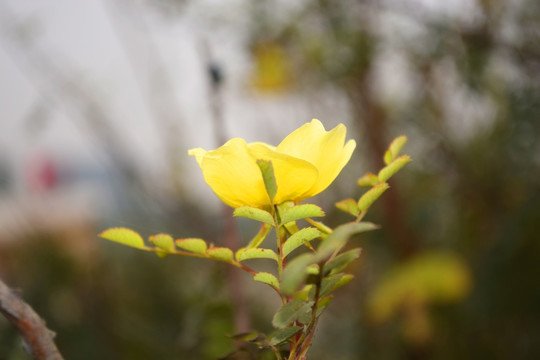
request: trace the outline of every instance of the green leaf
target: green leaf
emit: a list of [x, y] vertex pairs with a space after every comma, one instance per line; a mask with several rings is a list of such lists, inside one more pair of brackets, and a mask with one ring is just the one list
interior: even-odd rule
[[260, 282], [264, 283], [268, 285], [269, 285], [277, 290], [280, 288], [278, 279], [272, 274], [265, 272], [260, 272], [255, 275], [254, 276], [254, 280]]
[[279, 330], [276, 332], [271, 336], [269, 344], [272, 346], [278, 345], [285, 342], [295, 335], [299, 332], [301, 331], [302, 327], [296, 326], [292, 326], [287, 328]]
[[294, 221], [307, 218], [316, 217], [321, 217], [325, 216], [324, 211], [319, 207], [315, 205], [311, 204], [303, 204], [283, 209], [282, 213], [280, 213], [281, 217], [281, 223], [284, 224]]
[[316, 221], [312, 220], [311, 219], [310, 224], [314, 226], [323, 234], [328, 234], [332, 233], [333, 230], [329, 227], [323, 223]]
[[272, 259], [278, 262], [278, 257], [276, 253], [271, 249], [259, 248], [240, 248], [236, 253], [236, 259], [240, 262], [245, 260], [261, 258]]
[[333, 298], [333, 295], [329, 295], [320, 299], [318, 303], [316, 315], [318, 318], [324, 310], [329, 304]]
[[294, 293], [294, 299], [299, 299], [306, 300], [308, 299], [308, 295], [310, 291], [313, 286], [312, 284], [307, 284], [309, 285], [306, 285], [300, 290]]
[[378, 176], [370, 172], [361, 177], [357, 181], [358, 186], [363, 187], [372, 187], [378, 184], [379, 180]]
[[157, 248], [158, 248], [164, 251], [157, 251], [156, 254], [160, 257], [164, 257], [173, 252], [174, 252], [175, 248], [174, 244], [174, 240], [171, 235], [165, 234], [156, 234], [158, 235], [153, 235], [149, 237], [149, 241]]
[[233, 215], [237, 217], [243, 217], [255, 220], [272, 225], [274, 225], [274, 220], [271, 214], [264, 210], [252, 207], [246, 206], [242, 206], [244, 207], [239, 207], [235, 209]]
[[411, 161], [411, 158], [407, 155], [402, 155], [394, 160], [389, 164], [385, 167], [380, 170], [378, 174], [378, 177], [379, 181], [384, 182], [386, 181]]
[[305, 243], [309, 242], [317, 238], [321, 235], [320, 231], [312, 227], [307, 227], [309, 228], [304, 228], [295, 233], [284, 243], [282, 251], [282, 256], [285, 257], [294, 250]]
[[350, 274], [344, 274], [338, 282], [334, 287], [329, 290], [332, 291], [333, 291], [347, 284], [353, 280], [354, 279], [354, 275]]
[[205, 241], [201, 239], [197, 238], [186, 238], [184, 239], [180, 239], [176, 240], [176, 245], [180, 248], [194, 253], [201, 254], [205, 254], [207, 249], [207, 245]]
[[321, 242], [317, 250], [317, 258], [316, 262], [324, 260], [336, 251], [341, 249], [352, 235], [363, 232], [370, 231], [378, 228], [378, 226], [369, 222], [361, 222], [357, 223], [353, 222], [338, 226], [325, 240]]
[[312, 317], [312, 313], [310, 312], [306, 312], [304, 313], [299, 315], [298, 319], [296, 320], [301, 324], [306, 325], [310, 322]]
[[223, 247], [215, 247], [207, 249], [206, 253], [212, 258], [217, 259], [215, 260], [228, 261], [233, 260], [233, 253], [231, 249]]
[[227, 336], [235, 341], [250, 342], [257, 341], [260, 337], [261, 334], [257, 332], [246, 332], [237, 334]]
[[[321, 285], [319, 292], [319, 297], [321, 297], [327, 295], [335, 285], [337, 285], [340, 280], [343, 276], [344, 274], [340, 273], [340, 274], [331, 275], [327, 277], [326, 277], [322, 280]], [[309, 297], [311, 299], [315, 298], [316, 288], [315, 286], [310, 290]]]
[[[350, 282], [354, 277], [353, 275], [340, 273], [325, 277], [322, 281], [320, 290], [319, 297], [323, 297], [328, 295], [329, 293], [346, 284]], [[316, 288], [314, 286], [310, 291], [308, 298], [313, 299], [315, 295]]]
[[325, 273], [336, 273], [341, 271], [349, 264], [360, 256], [361, 250], [360, 248], [356, 248], [343, 253], [337, 256], [328, 262], [324, 267]]
[[406, 143], [407, 141], [407, 137], [402, 135], [394, 139], [391, 143], [389, 147], [384, 156], [384, 160], [385, 164], [390, 164], [399, 154], [403, 147]]
[[300, 255], [288, 263], [282, 274], [281, 283], [281, 288], [282, 292], [286, 295], [290, 295], [295, 292], [307, 275], [306, 269], [310, 265], [316, 262], [317, 259], [314, 254], [308, 253]]
[[372, 204], [389, 188], [388, 184], [383, 182], [375, 186], [364, 194], [361, 197], [358, 202], [358, 207], [362, 212], [367, 211]]
[[356, 217], [360, 214], [360, 210], [358, 207], [356, 200], [349, 198], [336, 203], [335, 204], [335, 205], [338, 209], [343, 211]]
[[273, 317], [272, 322], [273, 326], [281, 329], [286, 327], [292, 323], [297, 320], [300, 315], [310, 310], [311, 306], [313, 305], [313, 301], [307, 301], [296, 299], [284, 304]]
[[274, 173], [272, 162], [267, 160], [262, 160], [258, 159], [257, 164], [261, 171], [266, 191], [269, 196], [271, 204], [277, 192], [277, 185]]
[[117, 227], [118, 228], [112, 228], [104, 231], [97, 236], [99, 236], [104, 239], [122, 244], [128, 246], [140, 249], [145, 249], [144, 239], [136, 232], [130, 229]]
[[248, 248], [258, 248], [266, 238], [271, 230], [272, 226], [266, 223], [263, 223], [259, 231], [255, 237], [251, 240], [248, 246]]
[[296, 223], [297, 222], [291, 222], [283, 224], [283, 226], [290, 235], [291, 235], [299, 231], [299, 229]]

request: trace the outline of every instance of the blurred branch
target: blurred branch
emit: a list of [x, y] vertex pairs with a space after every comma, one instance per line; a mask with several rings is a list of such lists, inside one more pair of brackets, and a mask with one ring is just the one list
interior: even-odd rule
[[25, 349], [35, 358], [39, 360], [59, 360], [63, 359], [53, 340], [55, 334], [47, 328], [43, 319], [27, 304], [23, 301], [6, 285], [0, 279], [0, 311], [18, 330], [24, 339]]
[[[208, 44], [204, 41], [201, 46], [201, 57], [205, 64], [210, 87], [209, 99], [212, 112], [213, 130], [214, 139], [220, 147], [226, 141], [225, 126], [225, 120], [223, 106], [223, 86], [224, 78], [222, 69], [219, 65], [213, 58]], [[250, 326], [250, 322], [247, 304], [247, 298], [238, 273], [234, 268], [228, 266], [227, 271], [228, 280], [232, 290], [231, 294], [235, 310], [234, 319], [236, 332], [244, 332], [249, 330]], [[224, 228], [223, 235], [224, 233], [223, 241], [225, 246], [234, 249], [240, 248], [239, 233], [233, 215], [232, 208], [222, 203], [222, 219]]]

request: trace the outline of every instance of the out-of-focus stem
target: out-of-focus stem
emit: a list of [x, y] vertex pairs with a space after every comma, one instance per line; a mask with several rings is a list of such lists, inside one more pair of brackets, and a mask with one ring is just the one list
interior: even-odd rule
[[62, 360], [63, 358], [57, 348], [53, 340], [54, 333], [46, 327], [45, 323], [35, 311], [27, 304], [23, 301], [6, 285], [0, 279], [0, 311], [9, 321], [15, 325], [24, 339], [25, 344], [33, 357], [39, 360]]

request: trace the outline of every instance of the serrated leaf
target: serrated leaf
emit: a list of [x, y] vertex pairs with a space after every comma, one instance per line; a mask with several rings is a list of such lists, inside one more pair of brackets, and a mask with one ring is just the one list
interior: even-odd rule
[[233, 253], [231, 249], [223, 247], [215, 247], [207, 249], [206, 253], [212, 258], [217, 259], [215, 260], [228, 261], [233, 260]]
[[310, 322], [312, 317], [312, 313], [310, 312], [306, 312], [301, 314], [300, 314], [297, 320], [300, 324], [306, 325]]
[[272, 226], [266, 223], [263, 223], [259, 231], [256, 236], [252, 239], [247, 247], [250, 248], [256, 248], [260, 246], [266, 238], [271, 230]]
[[262, 258], [271, 259], [277, 261], [278, 257], [276, 253], [272, 249], [258, 248], [240, 248], [236, 253], [236, 257], [237, 261], [242, 261], [252, 259]]
[[299, 256], [290, 261], [287, 265], [283, 272], [281, 282], [281, 288], [282, 292], [286, 295], [290, 295], [295, 292], [307, 275], [306, 268], [310, 265], [316, 262], [316, 258], [314, 254], [308, 253]]
[[309, 228], [304, 228], [293, 234], [283, 245], [282, 252], [282, 256], [285, 257], [294, 250], [304, 244], [317, 238], [321, 235], [320, 231], [318, 229], [311, 227], [307, 227]]
[[407, 137], [403, 135], [400, 136], [395, 138], [391, 143], [389, 147], [384, 156], [384, 160], [385, 164], [390, 164], [399, 154], [403, 147], [406, 143], [407, 141]]
[[372, 187], [378, 184], [379, 180], [378, 176], [370, 172], [357, 180], [357, 185], [361, 187]]
[[356, 200], [349, 198], [335, 203], [335, 205], [338, 209], [343, 211], [356, 217], [360, 214], [360, 210], [358, 207]]
[[356, 248], [343, 253], [337, 256], [328, 262], [324, 267], [325, 273], [336, 273], [341, 271], [349, 264], [360, 256], [361, 250], [360, 248]]
[[353, 275], [340, 273], [341, 274], [335, 274], [325, 278], [322, 282], [319, 296], [323, 297], [329, 294], [329, 293], [350, 282], [354, 277]]
[[180, 248], [194, 253], [201, 254], [205, 254], [207, 249], [207, 245], [205, 241], [201, 239], [197, 238], [186, 238], [184, 239], [180, 239], [176, 240], [176, 245]]
[[160, 257], [164, 257], [166, 256], [175, 250], [174, 244], [174, 240], [171, 235], [165, 234], [159, 234], [155, 235], [149, 236], [149, 241], [157, 248], [164, 251], [157, 251], [156, 254]]
[[313, 305], [313, 301], [308, 301], [300, 300], [296, 299], [284, 304], [273, 317], [272, 322], [273, 326], [277, 328], [284, 328], [292, 323], [297, 320], [300, 315], [310, 310], [311, 306]]
[[244, 207], [239, 207], [235, 209], [233, 215], [237, 217], [243, 217], [255, 220], [272, 225], [274, 225], [274, 220], [271, 214], [264, 210], [252, 207], [246, 206], [242, 206]]
[[[333, 289], [335, 285], [337, 285], [340, 280], [343, 276], [344, 274], [340, 273], [342, 274], [337, 274], [328, 276], [324, 278], [322, 280], [319, 292], [319, 297], [325, 296], [326, 295]], [[316, 289], [316, 287], [313, 287], [310, 292], [309, 294], [309, 298], [312, 299], [315, 297]]]
[[390, 187], [387, 183], [380, 183], [362, 195], [358, 202], [358, 207], [362, 212], [367, 211], [372, 204]]
[[277, 185], [274, 173], [272, 162], [267, 160], [261, 160], [257, 160], [257, 165], [259, 166], [263, 179], [266, 191], [269, 196], [271, 204], [273, 200], [277, 192]]
[[292, 326], [287, 328], [276, 331], [271, 337], [269, 343], [272, 346], [278, 345], [285, 342], [295, 335], [300, 331], [301, 331], [302, 327], [296, 326]]
[[378, 176], [379, 181], [384, 182], [386, 181], [411, 161], [411, 158], [407, 155], [402, 155], [394, 160], [389, 164], [383, 168], [379, 171]]
[[285, 208], [280, 215], [281, 215], [281, 223], [283, 224], [302, 219], [316, 217], [324, 217], [325, 215], [324, 211], [319, 207], [313, 204], [304, 204], [302, 205], [298, 205], [293, 207]]
[[346, 243], [351, 236], [359, 233], [373, 230], [378, 228], [378, 226], [369, 222], [360, 222], [358, 223], [348, 223], [337, 227], [325, 240], [321, 242], [317, 250], [317, 258], [316, 262], [326, 259], [328, 257], [336, 251], [340, 250]]
[[118, 228], [112, 228], [104, 231], [97, 236], [99, 236], [104, 239], [122, 244], [128, 246], [140, 249], [145, 249], [144, 239], [136, 232], [130, 229], [126, 228], [116, 227]]
[[265, 272], [260, 272], [254, 275], [254, 280], [260, 282], [264, 283], [278, 290], [280, 288], [278, 279], [272, 274]]

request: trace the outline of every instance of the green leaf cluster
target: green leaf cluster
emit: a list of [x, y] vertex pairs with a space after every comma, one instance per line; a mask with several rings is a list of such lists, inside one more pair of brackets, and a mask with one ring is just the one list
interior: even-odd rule
[[389, 187], [387, 181], [412, 160], [408, 155], [399, 155], [407, 141], [406, 137], [402, 135], [394, 139], [385, 153], [383, 158], [385, 166], [376, 174], [369, 172], [357, 180], [358, 186], [371, 188], [366, 192], [357, 200], [351, 198], [340, 201], [335, 204], [337, 208], [355, 217], [359, 221], [363, 218], [369, 209], [373, 204]]
[[[320, 221], [312, 220], [326, 216], [324, 211], [315, 204], [299, 204], [292, 202], [273, 204], [277, 188], [272, 162], [263, 160], [257, 160], [268, 197], [273, 205], [262, 208], [243, 206], [235, 209], [234, 216], [254, 220], [261, 223], [260, 229], [246, 246], [234, 251], [230, 248], [214, 246], [199, 238], [174, 239], [171, 235], [161, 233], [149, 236], [147, 245], [137, 232], [126, 228], [113, 228], [105, 231], [99, 235], [105, 239], [142, 250], [155, 252], [160, 258], [171, 254], [212, 259], [230, 264], [250, 273], [255, 281], [271, 287], [280, 297], [282, 304], [273, 317], [272, 324], [277, 330], [268, 336], [255, 332], [245, 333], [232, 336], [235, 340], [254, 344], [260, 347], [269, 348], [281, 359], [279, 348], [283, 343], [289, 343], [290, 352], [289, 359], [304, 358], [311, 341], [319, 317], [332, 300], [334, 291], [352, 281], [353, 276], [342, 271], [361, 255], [361, 248], [355, 248], [342, 252], [351, 238], [358, 234], [377, 229], [376, 224], [361, 221], [371, 206], [389, 187], [387, 181], [410, 161], [410, 156], [399, 154], [408, 139], [401, 135], [391, 143], [384, 156], [385, 166], [376, 174], [368, 173], [358, 180], [358, 185], [370, 188], [357, 200], [350, 198], [336, 203], [337, 208], [354, 216], [355, 220], [332, 229]], [[247, 266], [262, 260], [271, 260], [276, 266], [276, 272], [257, 271]], [[271, 248], [262, 246], [273, 228], [276, 236], [275, 247]], [[308, 226], [299, 227], [299, 221], [308, 222]]]

